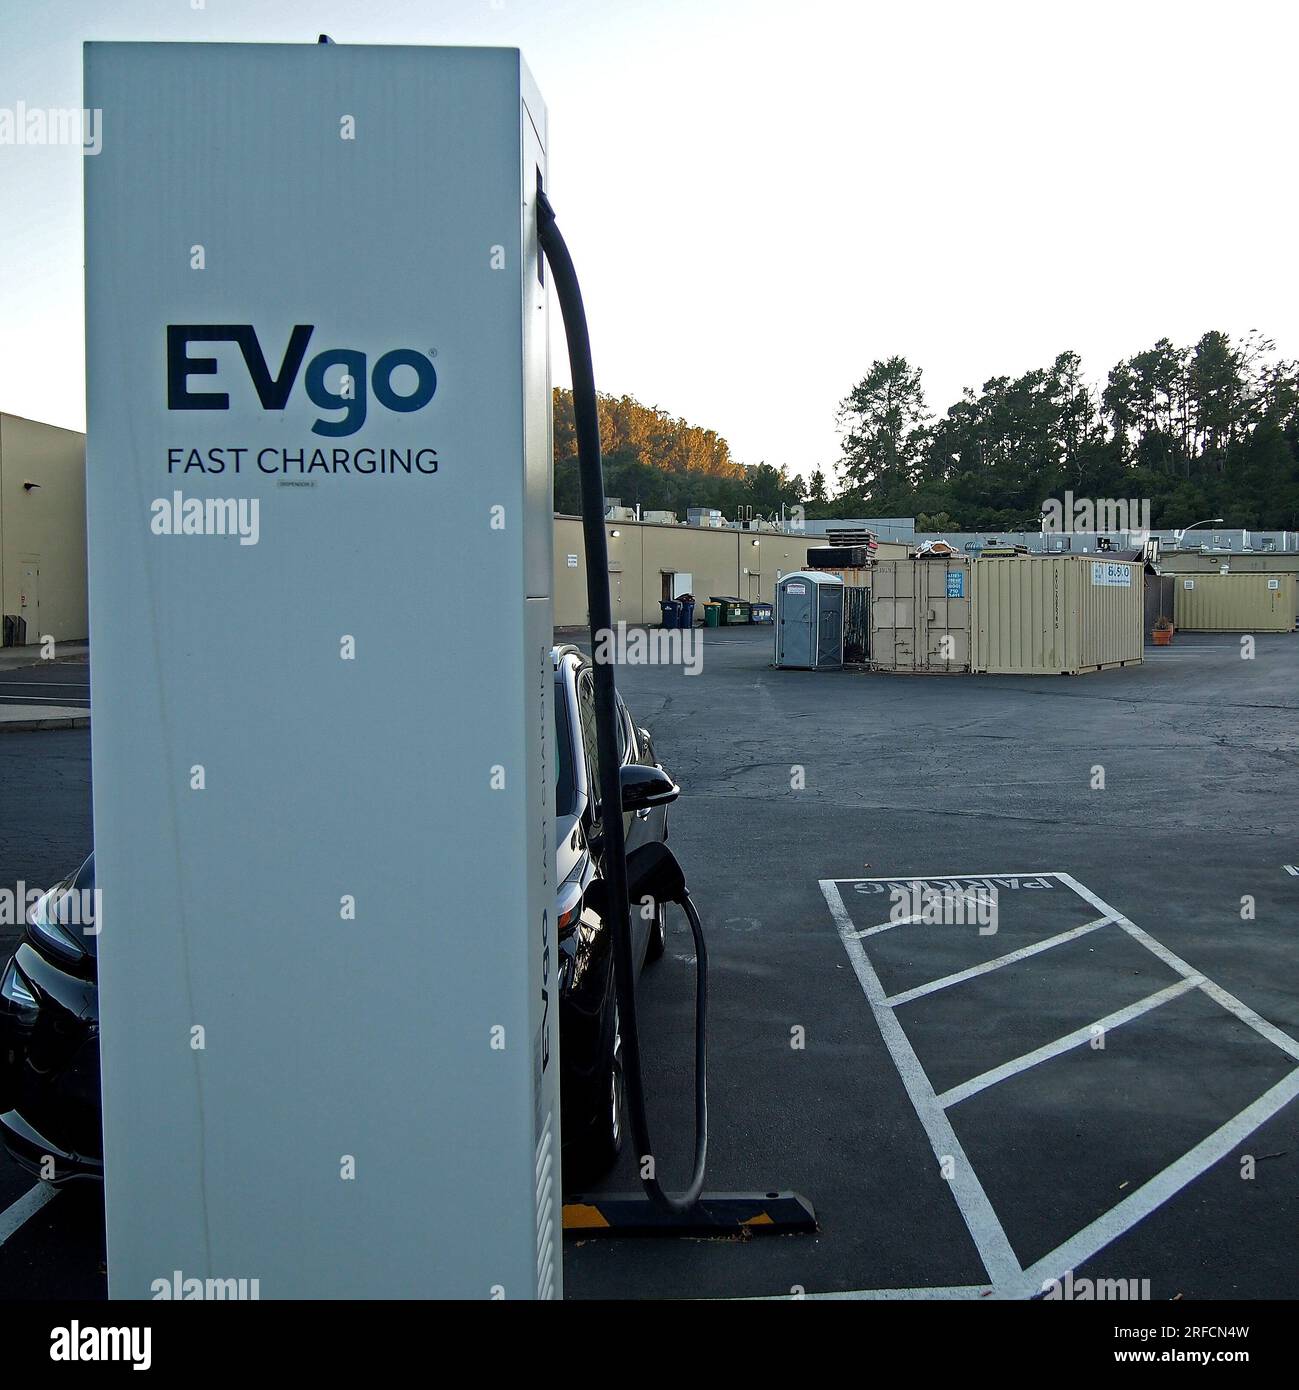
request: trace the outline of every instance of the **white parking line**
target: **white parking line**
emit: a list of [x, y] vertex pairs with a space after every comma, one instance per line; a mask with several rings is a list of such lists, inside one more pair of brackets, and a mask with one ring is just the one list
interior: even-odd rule
[[1178, 1193], [1198, 1176], [1223, 1158], [1299, 1094], [1299, 1068], [1294, 1069], [1245, 1109], [1169, 1166], [1026, 1271], [1024, 1297], [1039, 1291], [1046, 1280], [1062, 1277], [1065, 1272], [1076, 1268]]
[[851, 933], [855, 939], [861, 939], [873, 936], [892, 929], [897, 926], [912, 924], [923, 920], [923, 914], [911, 914], [897, 920], [891, 920]]
[[1090, 1042], [1098, 1032], [1106, 1033], [1187, 992], [1202, 982], [1202, 977], [1192, 977], [1177, 982], [1128, 1006], [1041, 1047], [986, 1072], [945, 1092], [936, 1099], [946, 1110], [991, 1086], [1042, 1062]]
[[13, 1203], [0, 1214], [0, 1244], [2, 1244], [28, 1220], [58, 1193], [58, 1189], [47, 1183], [38, 1183]]
[[890, 997], [885, 1002], [891, 1007], [896, 1007], [937, 991], [979, 976], [1073, 940], [1108, 925], [1116, 919], [1111, 915], [1107, 915], [1051, 937], [1041, 940], [992, 960], [945, 977], [937, 979]]
[[986, 965], [938, 980], [889, 999], [860, 939], [867, 933], [855, 928], [837, 884], [896, 880], [820, 880], [823, 895], [880, 1031], [936, 1157], [949, 1160], [951, 1191], [993, 1287], [963, 1286], [918, 1290], [879, 1290], [818, 1296], [846, 1299], [931, 1298], [1032, 1298], [1047, 1284], [1086, 1262], [1206, 1172], [1299, 1095], [1299, 1066], [1194, 1147], [1028, 1269], [1021, 1268], [1000, 1221], [948, 1118], [947, 1107], [1085, 1041], [1097, 1025], [1091, 1025], [949, 1090], [940, 1097], [935, 1092], [894, 1010], [898, 1003], [956, 983], [1108, 923], [1115, 923], [1182, 977], [1180, 981], [1099, 1021], [1099, 1027], [1114, 1027], [1196, 987], [1294, 1060], [1299, 1060], [1299, 1043], [1190, 965], [1066, 873], [1038, 874], [1056, 879], [1104, 915], [1099, 920]]
[[949, 1186], [993, 1286], [1007, 1285], [1021, 1278], [1023, 1272], [995, 1211], [964, 1152], [905, 1033], [887, 1001], [883, 988], [860, 940], [853, 936], [854, 927], [833, 881], [821, 881], [822, 890], [856, 974], [908, 1094], [922, 1122], [937, 1161], [949, 1163], [953, 1174]]
[[1098, 910], [1109, 912], [1117, 925], [1183, 977], [1195, 977], [1199, 982], [1199, 987], [1216, 1002], [1293, 1059], [1299, 1060], [1299, 1042], [1261, 1017], [1236, 997], [1211, 980], [1201, 976], [1184, 960], [1115, 910], [1069, 875], [1063, 873], [1058, 875], [1059, 879]]

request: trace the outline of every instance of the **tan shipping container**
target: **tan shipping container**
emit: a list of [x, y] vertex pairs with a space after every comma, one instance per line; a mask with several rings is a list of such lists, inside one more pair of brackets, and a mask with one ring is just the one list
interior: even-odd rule
[[1296, 575], [1292, 573], [1266, 574], [1237, 572], [1225, 574], [1180, 574], [1175, 577], [1174, 622], [1176, 628], [1189, 631], [1230, 631], [1234, 632], [1289, 631], [1294, 628], [1296, 617]]
[[973, 670], [996, 674], [1071, 674], [1142, 662], [1144, 646], [1144, 567], [1140, 562], [1104, 559], [1085, 555], [1043, 557], [988, 557], [974, 561], [975, 653]]
[[817, 566], [815, 572], [828, 574], [840, 578], [846, 587], [856, 587], [871, 588], [874, 566], [856, 567], [830, 568], [823, 569]]
[[877, 564], [872, 589], [871, 618], [871, 665], [879, 670], [929, 672], [967, 671], [996, 674], [1070, 674], [1141, 662], [1143, 654], [1143, 565], [1133, 562], [1064, 555], [1047, 557], [927, 557]]

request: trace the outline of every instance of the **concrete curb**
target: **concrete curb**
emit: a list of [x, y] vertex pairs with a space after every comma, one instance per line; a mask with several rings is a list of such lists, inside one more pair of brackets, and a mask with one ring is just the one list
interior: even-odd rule
[[88, 711], [85, 715], [58, 715], [36, 718], [29, 717], [7, 720], [0, 714], [0, 734], [7, 732], [21, 732], [51, 729], [84, 728], [90, 725], [90, 716]]

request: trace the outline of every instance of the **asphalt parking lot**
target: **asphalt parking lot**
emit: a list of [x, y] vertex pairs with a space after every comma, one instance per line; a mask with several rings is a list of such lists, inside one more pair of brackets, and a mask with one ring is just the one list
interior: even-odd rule
[[[1299, 811], [1289, 796], [1299, 758], [1299, 636], [1260, 636], [1250, 662], [1233, 636], [1183, 634], [1139, 667], [1071, 678], [913, 677], [771, 670], [771, 628], [732, 628], [706, 632], [702, 675], [652, 665], [620, 669], [620, 689], [683, 789], [670, 828], [708, 932], [711, 959], [710, 1190], [801, 1191], [818, 1209], [819, 1234], [717, 1241], [565, 1237], [568, 1297], [840, 1295], [969, 1298], [1030, 1296], [1048, 1278], [1148, 1280], [1152, 1299], [1293, 1296], [1299, 1196], [1299, 880]], [[66, 872], [89, 844], [88, 730], [0, 734], [0, 882], [42, 882]], [[669, 1184], [685, 1180], [691, 1136], [692, 943], [683, 917], [673, 913], [668, 953], [640, 983], [652, 1122]], [[9, 1231], [0, 1217], [0, 1298], [103, 1292], [102, 1210], [93, 1193], [66, 1191]], [[889, 920], [894, 883], [996, 888], [996, 929]], [[0, 1209], [11, 1211], [33, 1184], [0, 1158]], [[631, 1154], [603, 1187], [635, 1190]]]
[[58, 660], [0, 670], [0, 705], [32, 705], [89, 707], [89, 664], [83, 659]]
[[[904, 677], [769, 670], [770, 630], [722, 629], [709, 635], [702, 676], [648, 666], [622, 672], [623, 691], [684, 788], [670, 825], [709, 933], [712, 970], [710, 1189], [797, 1189], [816, 1204], [820, 1234], [736, 1242], [567, 1239], [568, 1296], [843, 1294], [961, 1297], [1022, 1296], [1048, 1277], [1148, 1279], [1151, 1298], [1291, 1296], [1296, 1282], [1291, 1232], [1299, 1225], [1299, 1107], [1292, 1102], [1299, 1038], [1299, 880], [1284, 869], [1299, 854], [1294, 786], [1299, 638], [1259, 638], [1255, 661], [1242, 661], [1236, 637], [1185, 634], [1137, 667], [1070, 678]], [[687, 1172], [690, 1114], [688, 928], [675, 916], [669, 956], [643, 979], [644, 1034], [660, 1062], [651, 1114], [670, 1143], [669, 1176]], [[999, 930], [911, 924], [859, 936], [888, 920], [888, 898], [863, 881], [954, 875], [1001, 881]], [[1087, 1041], [940, 1106], [937, 1098], [1168, 990], [1167, 1000], [1108, 1026], [1102, 1050]], [[1123, 917], [892, 1007], [886, 1000], [1107, 918]], [[629, 1160], [607, 1186], [634, 1189]], [[1241, 920], [1242, 895], [1255, 898], [1254, 920]], [[1254, 1178], [1241, 1178], [1243, 1155], [1255, 1157]], [[1258, 1021], [1290, 1036], [1263, 1037]]]

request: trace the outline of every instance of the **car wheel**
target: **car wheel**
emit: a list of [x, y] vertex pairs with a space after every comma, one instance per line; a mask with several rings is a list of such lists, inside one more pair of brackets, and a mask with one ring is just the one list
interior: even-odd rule
[[573, 1155], [573, 1165], [583, 1180], [595, 1179], [612, 1167], [618, 1159], [623, 1143], [623, 1122], [624, 1080], [620, 1023], [617, 1005], [614, 1000], [611, 1038], [607, 1056], [604, 1083], [595, 1100], [595, 1110], [588, 1130], [579, 1142]]
[[651, 926], [646, 948], [646, 962], [658, 960], [664, 955], [666, 948], [666, 904], [657, 902], [654, 920]]

